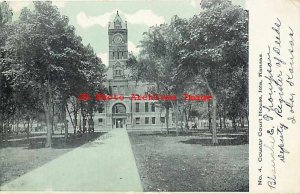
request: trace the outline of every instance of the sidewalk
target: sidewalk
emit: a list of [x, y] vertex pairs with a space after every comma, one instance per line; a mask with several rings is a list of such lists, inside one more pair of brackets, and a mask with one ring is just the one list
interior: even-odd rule
[[61, 156], [54, 160], [28, 173], [1, 187], [0, 190], [5, 191], [60, 191], [133, 191], [138, 192], [143, 190], [128, 136], [125, 129], [114, 129], [95, 140]]

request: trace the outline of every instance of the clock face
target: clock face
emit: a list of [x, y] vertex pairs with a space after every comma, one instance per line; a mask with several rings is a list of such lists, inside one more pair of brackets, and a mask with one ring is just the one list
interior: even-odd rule
[[123, 39], [122, 35], [120, 34], [116, 34], [115, 36], [114, 34], [113, 41], [114, 43], [118, 44], [122, 43]]

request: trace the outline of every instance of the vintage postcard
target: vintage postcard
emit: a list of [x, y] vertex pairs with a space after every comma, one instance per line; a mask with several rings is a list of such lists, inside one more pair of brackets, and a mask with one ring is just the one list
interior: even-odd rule
[[8, 1], [0, 0], [0, 193], [23, 192], [205, 192], [295, 193], [300, 193], [300, 133], [299, 128], [300, 22], [300, 1], [294, 0], [144, 0]]

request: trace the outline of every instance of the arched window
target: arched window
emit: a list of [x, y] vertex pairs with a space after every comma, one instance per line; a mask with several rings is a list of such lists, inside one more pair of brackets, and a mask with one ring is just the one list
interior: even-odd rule
[[122, 21], [117, 20], [114, 22], [114, 26], [116, 29], [120, 29], [122, 27], [121, 22]]
[[117, 76], [122, 76], [123, 74], [123, 70], [121, 69], [115, 69], [114, 71], [114, 75]]
[[118, 103], [114, 105], [112, 109], [113, 114], [119, 114], [126, 113], [126, 109], [125, 105], [121, 104], [122, 103]]

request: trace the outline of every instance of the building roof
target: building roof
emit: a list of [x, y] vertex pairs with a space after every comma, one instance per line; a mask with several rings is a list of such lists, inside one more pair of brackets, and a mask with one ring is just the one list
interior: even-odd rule
[[109, 22], [108, 28], [111, 29], [127, 29], [127, 21], [123, 22], [123, 21], [120, 15], [119, 14], [118, 10], [117, 13], [113, 21]]

